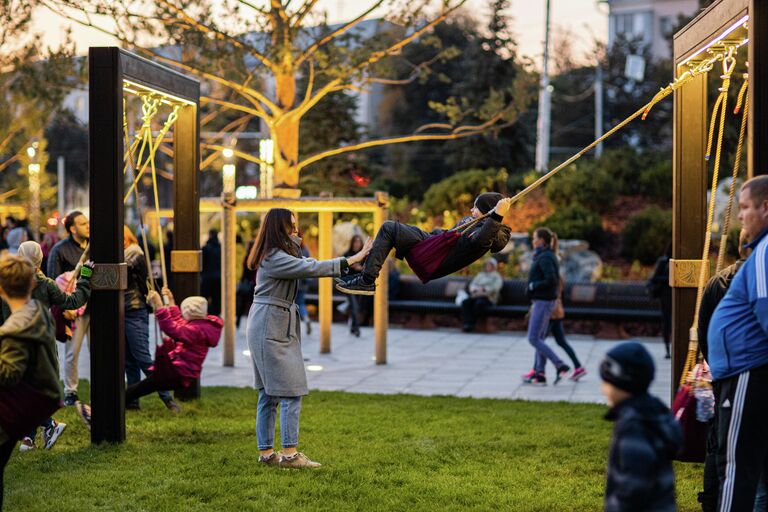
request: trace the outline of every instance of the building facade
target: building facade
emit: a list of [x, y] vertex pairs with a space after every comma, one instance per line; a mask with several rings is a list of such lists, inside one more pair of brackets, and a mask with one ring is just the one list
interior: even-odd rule
[[666, 59], [671, 58], [670, 40], [676, 27], [680, 16], [694, 16], [699, 10], [699, 0], [605, 0], [609, 7], [609, 22], [608, 43], [610, 47], [617, 38], [623, 37], [629, 40], [642, 40], [646, 46], [650, 48], [652, 56], [657, 59]]

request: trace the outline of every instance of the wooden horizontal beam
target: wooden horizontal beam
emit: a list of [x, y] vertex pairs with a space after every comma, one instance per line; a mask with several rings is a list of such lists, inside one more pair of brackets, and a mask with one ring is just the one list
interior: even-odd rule
[[195, 103], [199, 102], [200, 81], [184, 75], [170, 68], [156, 63], [132, 53], [120, 49], [121, 56], [120, 61], [123, 78], [130, 80], [146, 87], [168, 95], [177, 97], [187, 101]]
[[718, 0], [700, 14], [674, 35], [673, 46], [676, 65], [683, 62], [705, 47], [725, 30], [747, 14], [749, 7], [749, 0]]

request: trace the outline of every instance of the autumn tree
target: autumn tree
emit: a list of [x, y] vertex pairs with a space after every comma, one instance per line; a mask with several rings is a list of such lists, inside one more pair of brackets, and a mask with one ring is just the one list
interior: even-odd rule
[[[28, 200], [29, 190], [27, 186], [27, 165], [30, 161], [26, 151], [35, 140], [38, 147], [37, 161], [44, 170], [46, 160], [44, 130], [58, 110], [66, 94], [70, 91], [77, 79], [73, 61], [74, 47], [68, 37], [59, 49], [45, 49], [40, 34], [29, 34], [32, 12], [38, 2], [27, 0], [6, 0], [0, 3], [0, 200], [5, 201], [23, 202]], [[53, 207], [51, 198], [56, 196], [52, 178], [42, 171], [40, 178], [42, 206]]]
[[[424, 140], [453, 140], [500, 130], [513, 124], [532, 94], [519, 84], [512, 100], [504, 103], [500, 91], [488, 90], [480, 104], [467, 104], [464, 98], [442, 98], [441, 120], [400, 135], [376, 138], [324, 149], [303, 157], [299, 150], [301, 122], [314, 107], [334, 93], [367, 90], [377, 84], [404, 85], [416, 82], [428, 73], [431, 64], [445, 57], [444, 51], [438, 48], [423, 61], [400, 62], [403, 51], [410, 45], [431, 36], [435, 28], [457, 12], [468, 0], [370, 0], [350, 21], [331, 27], [316, 0], [272, 0], [259, 2], [246, 0], [139, 0], [127, 3], [104, 0], [40, 0], [50, 9], [79, 23], [116, 36], [126, 47], [167, 65], [205, 79], [207, 94], [200, 101], [217, 109], [203, 117], [203, 121], [213, 123], [218, 120], [218, 137], [237, 131], [257, 118], [266, 127], [275, 145], [275, 195], [297, 196], [300, 172], [312, 164], [331, 157], [378, 146]], [[204, 140], [203, 163], [210, 162], [223, 147], [223, 142]], [[385, 13], [373, 34], [359, 31], [362, 21], [379, 12]], [[240, 151], [239, 157], [259, 163], [257, 156]]]

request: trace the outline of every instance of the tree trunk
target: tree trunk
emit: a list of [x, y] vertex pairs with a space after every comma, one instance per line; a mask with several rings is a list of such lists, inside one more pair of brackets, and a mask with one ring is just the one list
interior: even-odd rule
[[[299, 128], [300, 118], [286, 118], [276, 127], [272, 129], [271, 134], [274, 144], [274, 197], [299, 197], [301, 193], [298, 187], [299, 180], [298, 161]], [[295, 72], [291, 62], [284, 62], [282, 67], [285, 71], [275, 76], [276, 82], [276, 95], [279, 105], [285, 112], [293, 107], [296, 96], [296, 83]]]

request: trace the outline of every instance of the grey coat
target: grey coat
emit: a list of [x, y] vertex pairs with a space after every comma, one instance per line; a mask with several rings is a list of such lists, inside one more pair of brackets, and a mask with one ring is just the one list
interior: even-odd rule
[[300, 280], [308, 278], [341, 276], [343, 258], [320, 261], [309, 258], [295, 257], [279, 250], [274, 250], [262, 262], [257, 271], [254, 300], [249, 313], [246, 333], [254, 368], [256, 389], [265, 389], [267, 394], [280, 397], [290, 397], [308, 395], [308, 388], [301, 347], [300, 320], [298, 308], [294, 301]]

